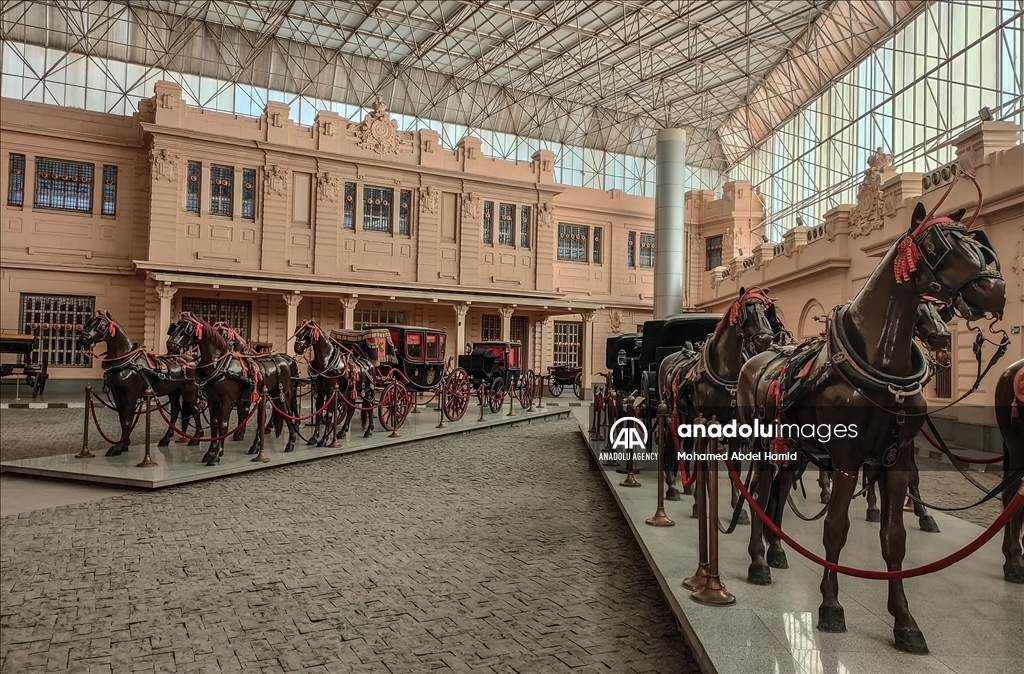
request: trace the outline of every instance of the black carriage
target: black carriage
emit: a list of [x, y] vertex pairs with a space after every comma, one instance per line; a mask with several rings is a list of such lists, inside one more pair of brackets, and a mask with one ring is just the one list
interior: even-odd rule
[[642, 350], [642, 333], [628, 333], [609, 337], [606, 341], [606, 367], [609, 373], [608, 380], [608, 389], [616, 391], [622, 400], [640, 387], [640, 358]]
[[32, 363], [32, 354], [36, 347], [36, 336], [32, 334], [5, 333], [0, 335], [0, 353], [15, 354], [21, 357], [22, 363], [6, 363], [0, 364], [0, 378], [16, 376], [16, 386], [23, 379], [32, 392], [32, 397], [35, 398], [43, 393], [48, 376], [46, 358], [40, 363]]
[[458, 356], [458, 366], [467, 372], [475, 392], [486, 396], [488, 404], [492, 412], [497, 412], [502, 406], [507, 395], [512, 394], [520, 403], [524, 409], [531, 404], [535, 385], [535, 377], [532, 370], [523, 371], [521, 360], [521, 344], [517, 342], [484, 341], [472, 343], [470, 353]]
[[583, 367], [564, 365], [548, 366], [548, 389], [552, 396], [559, 397], [567, 385], [571, 385], [575, 394], [580, 400], [584, 399], [582, 377]]
[[701, 313], [690, 313], [671, 316], [667, 318], [644, 322], [639, 360], [639, 386], [634, 387], [646, 401], [645, 407], [647, 416], [655, 414], [661, 399], [658, 389], [658, 370], [664, 358], [684, 348], [695, 352], [711, 334], [722, 317], [721, 314]]

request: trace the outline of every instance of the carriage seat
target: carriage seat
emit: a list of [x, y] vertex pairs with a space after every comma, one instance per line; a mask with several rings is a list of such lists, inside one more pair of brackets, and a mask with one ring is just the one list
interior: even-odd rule
[[377, 364], [384, 363], [397, 364], [396, 350], [388, 329], [354, 330], [340, 329], [331, 331], [331, 337], [341, 343], [352, 347], [361, 355]]

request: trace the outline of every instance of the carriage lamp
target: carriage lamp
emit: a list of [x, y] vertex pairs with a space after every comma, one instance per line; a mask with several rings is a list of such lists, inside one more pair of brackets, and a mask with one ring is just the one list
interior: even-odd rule
[[626, 365], [627, 357], [626, 353], [624, 349], [620, 349], [617, 354], [617, 364], [621, 367]]

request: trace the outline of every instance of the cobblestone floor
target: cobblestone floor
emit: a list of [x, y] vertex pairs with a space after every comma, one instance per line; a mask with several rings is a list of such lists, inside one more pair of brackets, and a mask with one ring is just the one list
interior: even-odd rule
[[[27, 513], [0, 521], [0, 628], [0, 671], [23, 673], [50, 671], [308, 672], [697, 672], [696, 666], [647, 565], [600, 477], [590, 470], [574, 420], [484, 431], [153, 492], [113, 497], [89, 504]], [[4, 413], [4, 457], [21, 449], [7, 446], [10, 416]], [[55, 420], [40, 413], [37, 433], [45, 436]]]

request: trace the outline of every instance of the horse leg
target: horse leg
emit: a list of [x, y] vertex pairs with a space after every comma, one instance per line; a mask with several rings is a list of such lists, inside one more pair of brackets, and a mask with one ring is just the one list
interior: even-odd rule
[[[668, 441], [664, 449], [662, 458], [663, 467], [665, 474], [665, 494], [664, 499], [672, 501], [677, 501], [681, 500], [680, 492], [675, 486], [677, 481], [680, 477], [679, 464], [679, 460], [674, 449], [674, 442]], [[676, 429], [672, 428], [668, 428], [666, 433], [676, 433]], [[680, 449], [682, 450], [685, 444], [683, 439], [680, 439]]]
[[[200, 439], [203, 435], [201, 413], [198, 394], [189, 397], [191, 398], [186, 401], [190, 409], [195, 429], [194, 437], [198, 439], [193, 440], [189, 440], [187, 446], [191, 447], [200, 445]], [[183, 428], [187, 433], [187, 422]]]
[[[257, 406], [254, 416], [256, 418], [257, 430], [254, 434], [252, 443], [247, 453], [249, 455], [254, 455], [259, 453], [260, 448], [259, 437], [260, 439], [259, 417], [260, 411]], [[253, 403], [253, 405], [265, 407], [262, 397]], [[264, 412], [265, 418], [270, 416]], [[248, 408], [245, 413], [248, 414]]]
[[[770, 568], [765, 560], [764, 531], [764, 525], [759, 517], [755, 517], [751, 523], [748, 551], [751, 561], [748, 570], [748, 582], [757, 585], [768, 585], [772, 582]], [[769, 500], [772, 493], [773, 479], [771, 465], [766, 461], [758, 460], [756, 464], [757, 474], [757, 487], [755, 495], [759, 506], [767, 511], [769, 507]]]
[[371, 383], [367, 392], [363, 395], [362, 399], [363, 401], [362, 406], [370, 410], [367, 414], [367, 427], [362, 437], [366, 438], [372, 437], [374, 429], [374, 416], [372, 410], [375, 400], [374, 390]]
[[[171, 423], [168, 427], [165, 433], [158, 442], [158, 447], [164, 447], [169, 446], [171, 438], [173, 437], [173, 432], [171, 425], [177, 425], [179, 414], [182, 410], [181, 401], [178, 392], [173, 391], [168, 395], [170, 410], [170, 415]], [[160, 402], [155, 401], [157, 405]]]
[[[297, 405], [294, 387], [291, 386], [287, 387], [282, 387], [282, 396], [285, 400], [285, 409], [293, 416], [297, 417], [301, 416]], [[299, 421], [284, 417], [283, 421], [287, 427], [288, 431], [288, 440], [284, 449], [285, 453], [294, 451], [295, 447]]]
[[[823, 540], [827, 560], [837, 564], [842, 549], [846, 544], [850, 525], [849, 508], [857, 483], [857, 474], [837, 469], [833, 471], [833, 490], [824, 523]], [[824, 568], [820, 589], [823, 598], [818, 613], [818, 629], [827, 632], [846, 632], [846, 627], [844, 610], [838, 599], [838, 573]]]
[[245, 436], [247, 424], [242, 423], [249, 413], [250, 405], [248, 401], [243, 400], [239, 400], [233, 405], [237, 410], [239, 427], [232, 437], [232, 441], [243, 441]]
[[[1002, 548], [1004, 558], [1003, 572], [1005, 581], [1017, 584], [1024, 584], [1024, 547], [1022, 539], [1022, 529], [1024, 529], [1024, 509], [1020, 509], [1005, 527]], [[1004, 440], [1003, 453], [1003, 472], [1004, 480], [1015, 468], [1007, 444]], [[1010, 485], [1003, 492], [1003, 502], [1004, 508], [1008, 506], [1016, 493], [1015, 485]]]
[[[781, 529], [786, 506], [789, 494], [792, 492], [796, 476], [796, 472], [787, 468], [781, 470], [776, 477], [772, 490], [771, 508], [768, 512], [775, 524]], [[771, 531], [766, 528], [764, 535], [768, 543], [767, 562], [771, 568], [788, 569], [788, 560], [780, 539]]]
[[[326, 409], [313, 417], [313, 431], [310, 437], [307, 441], [307, 446], [315, 446], [319, 441], [319, 435], [328, 411]], [[314, 393], [313, 398], [314, 412], [322, 407], [323, 403], [326, 398], [318, 393]]]
[[881, 512], [878, 507], [877, 502], [875, 485], [877, 476], [875, 470], [865, 466], [863, 472], [863, 482], [866, 488], [865, 498], [867, 502], [866, 521], [875, 523], [880, 522]]
[[[883, 557], [889, 571], [901, 570], [906, 547], [906, 531], [903, 520], [903, 505], [908, 486], [908, 470], [886, 469], [879, 483], [882, 503], [882, 523], [880, 537]], [[909, 610], [908, 602], [904, 591], [902, 578], [888, 581], [889, 587], [888, 610], [894, 618], [894, 634], [896, 646], [899, 650], [916, 654], [927, 654], [928, 650], [924, 637]]]
[[127, 390], [123, 398], [118, 403], [117, 409], [121, 430], [119, 442], [111, 446], [106, 452], [105, 456], [117, 456], [128, 451], [130, 444], [129, 432], [135, 420], [135, 407], [138, 396], [138, 392]]
[[827, 471], [819, 468], [818, 475], [818, 484], [820, 488], [820, 493], [819, 495], [821, 504], [827, 504], [831, 496], [831, 480]]
[[928, 512], [926, 508], [920, 501], [921, 497], [920, 492], [920, 472], [915, 459], [912, 455], [909, 470], [909, 493], [917, 500], [912, 500], [915, 514], [919, 520], [919, 526], [922, 531], [930, 533], [939, 533], [940, 531], [934, 519]]
[[[219, 460], [218, 441], [214, 439], [223, 434], [227, 429], [227, 424], [223, 423], [222, 418], [222, 412], [219, 402], [215, 401], [211, 394], [208, 398], [208, 409], [210, 420], [211, 440], [208, 450], [201, 460], [204, 463], [209, 466], [215, 465]], [[230, 413], [230, 407], [228, 407], [228, 413]]]

